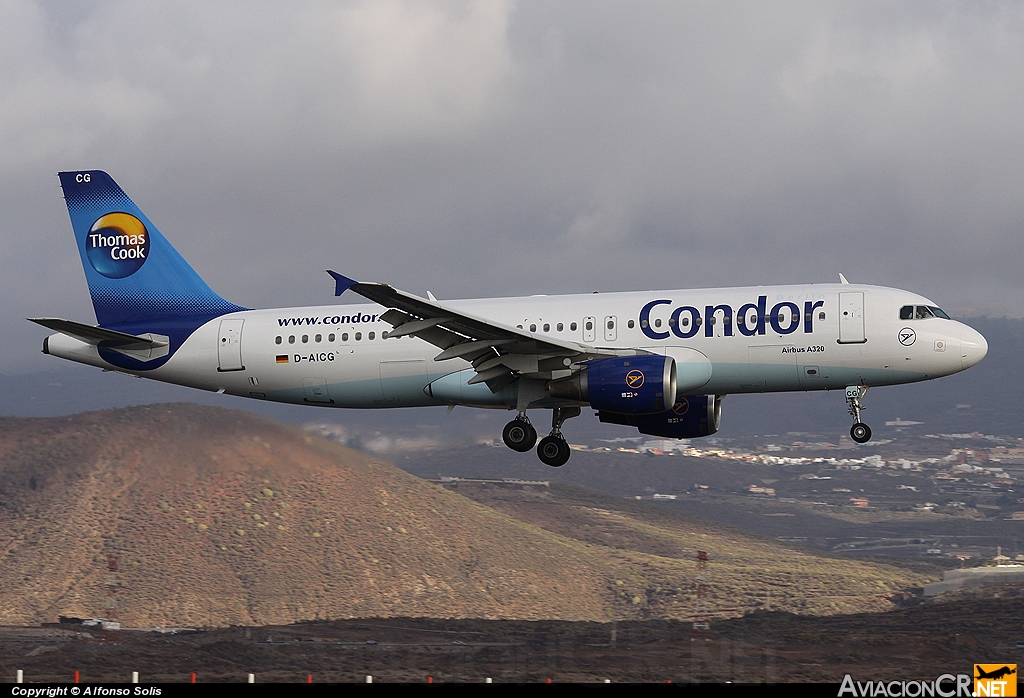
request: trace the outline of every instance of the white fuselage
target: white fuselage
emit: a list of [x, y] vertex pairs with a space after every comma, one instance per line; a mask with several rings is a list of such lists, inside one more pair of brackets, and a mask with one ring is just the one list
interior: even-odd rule
[[[848, 284], [812, 284], [793, 286], [732, 288], [464, 300], [445, 302], [447, 307], [536, 334], [600, 348], [637, 349], [674, 356], [679, 367], [679, 395], [838, 389], [853, 385], [880, 386], [925, 380], [958, 372], [980, 361], [988, 350], [983, 336], [963, 323], [938, 317], [901, 319], [901, 307], [935, 305], [921, 296], [896, 289]], [[161, 367], [132, 373], [161, 381], [259, 399], [334, 407], [367, 408], [460, 404], [504, 408], [516, 407], [515, 389], [492, 394], [483, 384], [466, 385], [474, 370], [462, 359], [434, 361], [440, 349], [415, 337], [384, 338], [391, 326], [379, 318], [387, 309], [371, 304], [242, 311], [218, 317], [199, 327]], [[103, 361], [95, 347], [59, 333], [48, 338], [48, 353], [84, 363], [124, 371]]]

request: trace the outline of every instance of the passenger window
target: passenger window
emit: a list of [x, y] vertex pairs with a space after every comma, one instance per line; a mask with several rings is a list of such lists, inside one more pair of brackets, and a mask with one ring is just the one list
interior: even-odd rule
[[522, 330], [524, 325], [520, 324], [516, 326], [517, 328]]
[[354, 338], [356, 341], [360, 341], [362, 337], [361, 333], [357, 332], [356, 332], [354, 336]]
[[709, 324], [713, 326], [716, 324], [716, 319], [714, 315], [709, 316]]
[[536, 332], [536, 324], [531, 324], [530, 327], [530, 331], [531, 333]]
[[550, 324], [546, 323], [543, 326], [543, 330], [545, 333], [550, 331]]
[[576, 331], [577, 329], [577, 324], [576, 322], [572, 322], [570, 325], [570, 331]]
[[909, 320], [913, 319], [914, 314], [914, 310], [913, 306], [903, 306], [900, 310], [900, 320]]
[[820, 312], [818, 317], [819, 321], [823, 321], [825, 320], [826, 316], [825, 312]]
[[341, 336], [341, 338], [342, 342], [346, 342], [349, 340], [349, 336], [348, 333], [343, 333]]
[[322, 340], [322, 335], [318, 334], [316, 336], [315, 334], [314, 340], [316, 343], [320, 343]]
[[282, 338], [281, 336], [277, 336], [275, 339], [275, 343], [279, 345], [282, 343]]
[[563, 331], [563, 327], [564, 327], [563, 323], [558, 323], [556, 327], [556, 330], [559, 332]]
[[916, 319], [926, 319], [934, 316], [930, 310], [925, 306], [916, 306]]
[[302, 343], [308, 343], [309, 338], [308, 335], [303, 335], [301, 339]]
[[375, 338], [375, 333], [373, 332], [369, 332], [367, 337], [369, 341], [370, 340], [374, 340]]
[[329, 343], [333, 343], [335, 340], [335, 334], [332, 333], [328, 335], [328, 341]]
[[668, 322], [670, 327], [675, 327], [676, 323], [676, 319], [673, 315], [673, 317], [670, 317]]
[[634, 320], [631, 319], [627, 321], [627, 326], [629, 329], [633, 329], [635, 325]]
[[381, 338], [383, 339], [387, 339], [389, 335], [387, 331], [385, 331], [381, 333]]
[[295, 336], [293, 335], [291, 336], [289, 336], [288, 341], [289, 344], [294, 344], [295, 342]]
[[690, 322], [690, 321], [689, 317], [684, 317], [682, 318], [681, 319], [681, 323], [683, 327], [685, 327], [689, 326]]
[[799, 322], [799, 314], [797, 313], [793, 313], [792, 316], [792, 321], [794, 324]]
[[[593, 324], [591, 321], [587, 321], [585, 327], [586, 330], [589, 331], [593, 330]], [[657, 320], [656, 323], [657, 326], [660, 326], [660, 320]]]
[[607, 329], [610, 330], [614, 329], [614, 321], [610, 320], [607, 323]]

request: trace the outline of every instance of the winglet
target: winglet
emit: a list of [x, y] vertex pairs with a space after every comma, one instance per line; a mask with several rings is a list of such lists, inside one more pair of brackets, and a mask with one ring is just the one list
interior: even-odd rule
[[849, 281], [846, 278], [841, 272], [839, 275], [841, 284], [845, 285], [849, 285]]
[[358, 282], [331, 270], [327, 270], [327, 273], [333, 277], [336, 282], [335, 296], [340, 296], [349, 288], [357, 284]]

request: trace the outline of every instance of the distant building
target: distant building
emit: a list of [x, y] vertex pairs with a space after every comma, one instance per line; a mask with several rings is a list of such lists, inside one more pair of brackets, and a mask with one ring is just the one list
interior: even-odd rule
[[490, 487], [508, 489], [546, 489], [550, 487], [550, 481], [535, 481], [523, 480], [515, 478], [491, 479], [464, 478], [447, 476], [441, 476], [437, 479], [428, 481], [435, 482], [446, 488], [456, 489], [460, 486], [481, 487]]
[[965, 587], [982, 586], [994, 584], [1024, 584], [1024, 565], [1012, 562], [1009, 557], [1002, 555], [1000, 546], [993, 561], [997, 565], [993, 567], [979, 567], [947, 571], [943, 575], [943, 581], [924, 585], [924, 596], [934, 596], [943, 592]]
[[923, 422], [917, 421], [903, 420], [900, 418], [898, 416], [896, 420], [884, 422], [886, 426], [893, 426], [898, 428], [905, 427], [914, 426], [923, 424]]

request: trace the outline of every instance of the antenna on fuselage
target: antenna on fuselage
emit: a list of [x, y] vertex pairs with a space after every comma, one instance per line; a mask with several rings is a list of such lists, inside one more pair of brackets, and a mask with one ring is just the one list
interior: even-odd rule
[[850, 283], [842, 273], [839, 274], [840, 282], [841, 284], [848, 285]]

